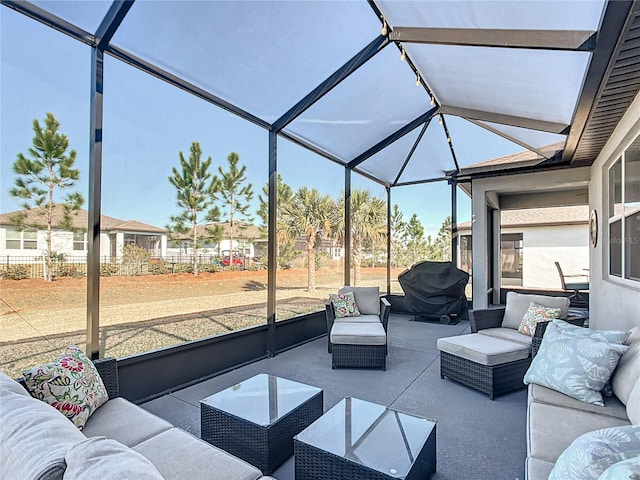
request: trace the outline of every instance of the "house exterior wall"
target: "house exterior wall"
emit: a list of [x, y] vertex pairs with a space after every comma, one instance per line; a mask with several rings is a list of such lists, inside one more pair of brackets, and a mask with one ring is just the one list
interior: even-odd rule
[[629, 328], [640, 325], [640, 282], [609, 276], [608, 207], [608, 168], [621, 154], [634, 138], [640, 135], [640, 94], [638, 94], [619, 123], [598, 157], [591, 167], [591, 181], [589, 187], [589, 199], [590, 209], [595, 210], [598, 218], [597, 246], [590, 248], [590, 259], [592, 272], [590, 287], [590, 325], [594, 328]]
[[[547, 289], [561, 289], [560, 277], [554, 262], [558, 260], [565, 274], [588, 274], [589, 260], [588, 237], [588, 225], [554, 225], [552, 226], [528, 227], [510, 227], [502, 228], [502, 233], [522, 233], [523, 239], [523, 287]], [[585, 277], [576, 279], [576, 281], [586, 281]]]
[[[507, 175], [497, 177], [477, 178], [472, 181], [472, 194], [473, 237], [472, 241], [473, 275], [473, 306], [477, 309], [487, 308], [489, 304], [489, 296], [478, 292], [486, 292], [489, 284], [488, 272], [490, 271], [488, 263], [490, 258], [487, 248], [487, 234], [486, 230], [487, 214], [487, 203], [495, 197], [495, 192], [507, 193], [512, 192], [535, 192], [543, 189], [573, 190], [589, 181], [590, 175], [589, 167], [558, 170], [551, 174], [547, 172]], [[499, 275], [499, 263], [494, 270]], [[555, 277], [559, 278], [556, 273]]]

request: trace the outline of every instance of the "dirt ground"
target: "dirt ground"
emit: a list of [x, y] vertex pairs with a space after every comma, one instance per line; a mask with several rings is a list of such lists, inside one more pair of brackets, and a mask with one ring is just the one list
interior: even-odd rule
[[[225, 271], [198, 275], [182, 274], [104, 277], [100, 279], [100, 340], [102, 355], [121, 357], [260, 324], [266, 322], [267, 270], [257, 271]], [[72, 343], [84, 344], [86, 327], [86, 279], [60, 278], [52, 282], [34, 279], [16, 281], [0, 279], [0, 369], [17, 377], [22, 369], [53, 358], [66, 346]], [[322, 269], [317, 272], [316, 292], [307, 292], [307, 273], [304, 268], [277, 271], [277, 316], [279, 320], [322, 309], [325, 299], [343, 283], [342, 271]], [[386, 270], [382, 268], [363, 269], [361, 284], [385, 286]], [[392, 279], [397, 278], [397, 273], [392, 273]]]

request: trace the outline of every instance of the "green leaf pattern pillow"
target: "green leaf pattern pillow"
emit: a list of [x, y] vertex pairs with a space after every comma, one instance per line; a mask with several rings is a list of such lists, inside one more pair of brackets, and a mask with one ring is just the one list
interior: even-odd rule
[[600, 392], [611, 376], [621, 356], [628, 348], [627, 346], [603, 341], [603, 337], [598, 332], [585, 329], [582, 335], [566, 334], [562, 327], [558, 327], [558, 320], [554, 320], [547, 328], [539, 349], [524, 377], [524, 384], [535, 383], [588, 403], [604, 406], [603, 399]]
[[336, 318], [342, 318], [347, 317], [360, 316], [360, 313], [356, 304], [354, 294], [353, 292], [345, 292], [347, 293], [335, 294], [330, 294], [330, 300], [333, 305]]
[[531, 336], [534, 336], [537, 323], [544, 322], [548, 322], [558, 318], [561, 312], [561, 308], [551, 308], [545, 307], [534, 302], [531, 302], [526, 312], [518, 329], [520, 333]]

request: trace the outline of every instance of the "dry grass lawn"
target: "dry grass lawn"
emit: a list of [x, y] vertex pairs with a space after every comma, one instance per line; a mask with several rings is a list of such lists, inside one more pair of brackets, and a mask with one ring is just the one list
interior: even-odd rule
[[[197, 277], [187, 274], [151, 275], [127, 277], [102, 277], [100, 283], [100, 338], [102, 355], [120, 357], [216, 335], [266, 322], [267, 271], [229, 271], [201, 274]], [[22, 369], [51, 360], [66, 346], [72, 343], [84, 344], [86, 325], [86, 279], [61, 278], [49, 283], [36, 279], [14, 281], [1, 279], [0, 285], [0, 369], [13, 376], [19, 376]], [[307, 292], [307, 275], [304, 269], [283, 270], [277, 272], [277, 319], [284, 319], [322, 309], [325, 299], [342, 284], [342, 271], [327, 269], [317, 271], [317, 287], [315, 292]], [[363, 269], [362, 284], [384, 286], [387, 281], [385, 268]], [[392, 272], [392, 279], [396, 279], [399, 272]]]

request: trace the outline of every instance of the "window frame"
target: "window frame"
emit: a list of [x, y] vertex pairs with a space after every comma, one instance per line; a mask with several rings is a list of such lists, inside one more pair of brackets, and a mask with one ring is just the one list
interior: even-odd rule
[[[6, 229], [5, 238], [5, 250], [38, 250], [38, 232], [35, 230], [21, 230], [10, 228]], [[17, 238], [9, 238], [9, 232], [18, 233]], [[18, 247], [13, 247], [9, 246], [9, 242], [18, 242]], [[25, 233], [33, 234], [33, 238], [25, 238]]]
[[[606, 233], [607, 243], [603, 253], [606, 257], [608, 278], [626, 282], [640, 283], [640, 278], [632, 277], [628, 270], [630, 263], [626, 260], [628, 243], [632, 240], [627, 235], [627, 220], [638, 213], [636, 208], [632, 206], [632, 202], [627, 201], [627, 154], [633, 145], [640, 142], [640, 134], [634, 137], [606, 168], [606, 179], [607, 189], [606, 202], [607, 224], [602, 235], [604, 239]], [[614, 170], [620, 164], [620, 205], [616, 212], [616, 189], [612, 177]], [[612, 273], [612, 255], [614, 251], [620, 263], [620, 273]], [[612, 226], [618, 224], [620, 232], [620, 239], [611, 239]]]

